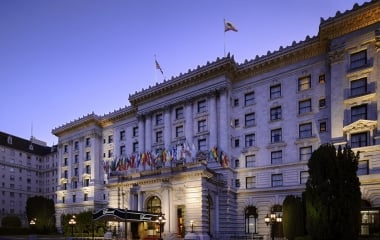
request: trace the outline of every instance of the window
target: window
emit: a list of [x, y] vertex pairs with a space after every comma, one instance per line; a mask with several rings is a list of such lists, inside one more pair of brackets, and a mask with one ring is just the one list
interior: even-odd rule
[[133, 152], [137, 153], [139, 150], [138, 146], [138, 142], [134, 142], [132, 146]]
[[255, 134], [247, 134], [249, 135], [245, 135], [245, 147], [251, 147], [255, 145]]
[[309, 176], [309, 172], [307, 171], [301, 171], [300, 174], [300, 184], [306, 184]]
[[90, 165], [86, 165], [85, 169], [85, 173], [88, 174], [92, 173], [91, 172], [91, 166]]
[[361, 119], [367, 119], [367, 104], [362, 104], [364, 105], [356, 106], [351, 108], [351, 122], [354, 122]]
[[255, 166], [255, 161], [256, 163], [255, 155], [247, 155], [245, 161], [246, 159], [246, 168], [256, 167]]
[[157, 124], [155, 125], [159, 125], [163, 124], [163, 114], [161, 113], [157, 114], [156, 113], [155, 119], [156, 119], [155, 123]]
[[254, 126], [255, 124], [255, 113], [248, 113], [250, 114], [246, 114], [245, 117], [245, 127], [247, 127]]
[[239, 188], [240, 186], [240, 179], [235, 179], [235, 187]]
[[303, 114], [311, 112], [311, 99], [309, 99], [305, 100], [299, 101], [299, 114]]
[[133, 133], [132, 132], [133, 136], [134, 137], [138, 137], [138, 127], [133, 127], [133, 131], [132, 129]]
[[86, 161], [91, 160], [91, 156], [90, 152], [86, 152]]
[[281, 174], [272, 174], [271, 178], [272, 186], [273, 187], [278, 187], [283, 186], [283, 175]]
[[233, 104], [235, 107], [239, 106], [239, 99], [234, 99]]
[[299, 127], [299, 138], [307, 138], [312, 137], [312, 124], [310, 123], [306, 123], [304, 124], [300, 124]]
[[120, 146], [120, 153], [119, 154], [123, 156], [126, 154], [126, 147], [124, 146]]
[[72, 195], [72, 202], [75, 203], [76, 201], [76, 195], [74, 195], [76, 194]]
[[76, 154], [74, 156], [74, 163], [78, 163], [79, 161], [79, 156], [80, 155]]
[[64, 153], [68, 153], [68, 145], [64, 145]]
[[68, 178], [68, 170], [64, 170], [64, 175], [63, 173], [64, 178]]
[[324, 98], [322, 99], [320, 99], [319, 102], [319, 108], [325, 108], [326, 106], [326, 99]]
[[114, 150], [110, 149], [108, 151], [108, 158], [112, 158], [113, 156], [113, 151]]
[[250, 105], [252, 105], [254, 103], [255, 97], [254, 92], [248, 92], [250, 93], [246, 93], [245, 96], [245, 106]]
[[207, 108], [206, 104], [206, 100], [200, 100], [202, 101], [198, 101], [197, 108], [197, 112], [200, 113], [206, 112]]
[[113, 135], [109, 135], [108, 138], [108, 143], [113, 143]]
[[156, 134], [156, 143], [160, 143], [163, 142], [163, 132], [161, 131], [157, 131]]
[[281, 85], [279, 84], [277, 85], [271, 86], [270, 89], [270, 99], [272, 99], [276, 98], [281, 97]]
[[78, 182], [77, 181], [73, 181], [73, 189], [77, 189], [78, 187], [78, 183], [77, 185]]
[[203, 132], [207, 131], [207, 129], [206, 120], [199, 120], [198, 123], [198, 132]]
[[176, 136], [177, 138], [185, 136], [184, 135], [184, 129], [182, 125], [178, 126], [176, 128]]
[[199, 139], [198, 142], [198, 150], [201, 151], [207, 151], [207, 144], [206, 139]]
[[298, 91], [301, 91], [306, 90], [311, 88], [311, 77], [310, 75], [308, 76], [302, 77], [298, 79]]
[[84, 193], [84, 198], [83, 196], [84, 201], [88, 201], [88, 194], [86, 193]]
[[275, 151], [271, 152], [271, 164], [281, 164], [282, 162], [282, 150], [278, 150], [280, 151]]
[[351, 96], [355, 96], [362, 95], [367, 93], [367, 78], [362, 78], [360, 79], [351, 81], [351, 85], [350, 92]]
[[367, 63], [367, 54], [366, 50], [362, 50], [362, 51], [354, 53], [350, 55], [350, 68], [353, 69], [361, 67], [366, 65]]
[[363, 160], [358, 162], [358, 166], [357, 175], [368, 175], [369, 173], [369, 164], [368, 160]]
[[65, 196], [62, 196], [62, 203], [65, 203]]
[[300, 150], [300, 161], [308, 161], [310, 159], [312, 152], [312, 148], [311, 146], [307, 146], [305, 147], [301, 147]]
[[240, 146], [240, 142], [239, 138], [235, 138], [234, 141], [234, 147], [236, 148]]
[[240, 126], [239, 119], [235, 119], [234, 122], [234, 127], [236, 128]]
[[92, 146], [91, 145], [90, 142], [90, 138], [86, 138], [85, 142], [85, 146], [88, 147]]
[[257, 216], [258, 218], [257, 208], [253, 206], [248, 206], [245, 210], [245, 233], [249, 233], [249, 234], [253, 233], [257, 233], [257, 222], [258, 224]]
[[256, 187], [256, 177], [254, 176], [250, 177], [246, 177], [246, 189], [251, 189]]
[[64, 162], [63, 165], [66, 166], [68, 165], [68, 158], [64, 158]]
[[321, 74], [320, 76], [319, 74], [319, 83], [321, 84], [325, 83], [326, 79], [325, 78], [325, 74]]
[[240, 166], [240, 161], [241, 160], [237, 159], [235, 161], [235, 168], [239, 168]]
[[363, 132], [363, 133], [352, 134], [351, 137], [351, 147], [354, 148], [368, 146], [368, 134], [367, 132]]
[[322, 132], [326, 132], [327, 130], [327, 123], [325, 122], [320, 122], [319, 131]]
[[78, 168], [74, 168], [74, 176], [78, 176], [79, 174]]
[[124, 141], [126, 139], [126, 135], [125, 130], [121, 130], [123, 131], [120, 131], [120, 141]]
[[270, 119], [271, 121], [280, 120], [282, 117], [282, 111], [281, 106], [279, 106], [271, 108], [270, 113]]
[[184, 117], [184, 111], [183, 107], [179, 107], [175, 109], [175, 115], [177, 120], [179, 119], [183, 119]]
[[74, 150], [79, 150], [79, 143], [80, 142], [76, 141], [74, 143]]
[[277, 143], [282, 141], [282, 130], [280, 127], [279, 129], [275, 129], [271, 130], [271, 143]]

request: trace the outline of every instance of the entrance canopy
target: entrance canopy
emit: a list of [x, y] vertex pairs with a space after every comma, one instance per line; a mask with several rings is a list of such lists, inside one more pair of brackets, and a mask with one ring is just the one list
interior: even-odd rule
[[93, 220], [100, 220], [126, 222], [124, 221], [137, 222], [156, 222], [162, 214], [148, 213], [149, 212], [134, 211], [115, 208], [105, 208], [103, 209], [96, 211], [98, 212], [93, 213]]

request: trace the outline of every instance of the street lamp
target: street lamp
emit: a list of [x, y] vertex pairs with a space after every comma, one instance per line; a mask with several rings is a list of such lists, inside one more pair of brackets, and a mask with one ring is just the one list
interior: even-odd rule
[[71, 219], [68, 221], [70, 222], [68, 222], [71, 227], [71, 232], [72, 238], [74, 236], [73, 231], [74, 233], [73, 229], [74, 231], [74, 225], [76, 224], [75, 215], [73, 215]]
[[164, 214], [160, 213], [159, 218], [158, 216], [157, 222], [159, 222], [159, 231], [160, 235], [159, 233], [159, 239], [157, 240], [163, 240], [162, 237], [162, 223], [166, 221], [165, 220], [162, 215]]
[[36, 224], [36, 218], [34, 218], [30, 220], [30, 225], [32, 225], [32, 226]]
[[267, 214], [264, 220], [268, 227], [269, 223], [271, 228], [270, 230], [271, 232], [271, 239], [274, 240], [274, 226], [277, 222], [278, 223], [282, 222], [282, 218], [280, 214], [276, 215], [273, 211], [270, 215], [270, 216]]

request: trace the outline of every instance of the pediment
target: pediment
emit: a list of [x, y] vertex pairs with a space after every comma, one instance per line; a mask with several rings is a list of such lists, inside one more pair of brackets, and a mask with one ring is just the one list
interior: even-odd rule
[[354, 122], [349, 125], [345, 126], [343, 129], [344, 132], [353, 133], [367, 131], [373, 130], [373, 129], [377, 128], [377, 121], [371, 120], [359, 120]]

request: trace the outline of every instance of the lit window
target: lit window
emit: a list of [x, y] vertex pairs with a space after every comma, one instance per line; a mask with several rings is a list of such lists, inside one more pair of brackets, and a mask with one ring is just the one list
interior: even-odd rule
[[326, 132], [327, 130], [327, 123], [325, 122], [320, 122], [320, 124], [319, 131], [322, 132]]
[[306, 90], [311, 88], [311, 76], [304, 76], [306, 77], [302, 77], [298, 79], [298, 91], [301, 91]]
[[319, 74], [319, 83], [321, 84], [325, 83], [326, 79], [325, 78], [325, 74], [321, 74], [320, 76]]
[[281, 97], [281, 85], [279, 84], [277, 85], [271, 86], [270, 89], [270, 99], [272, 99], [276, 98]]

